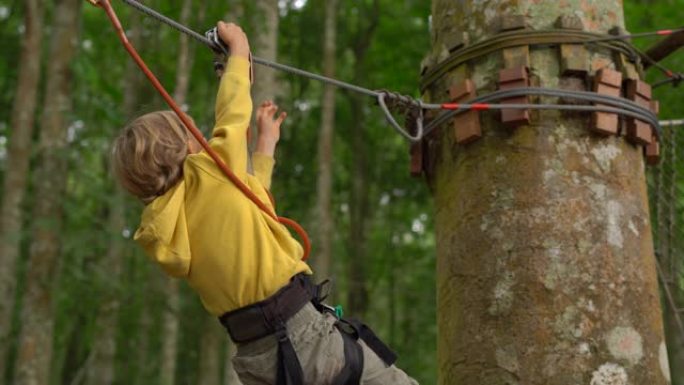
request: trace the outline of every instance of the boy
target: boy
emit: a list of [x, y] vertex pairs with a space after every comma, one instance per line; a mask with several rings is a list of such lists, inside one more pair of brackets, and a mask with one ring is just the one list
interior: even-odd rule
[[[178, 118], [171, 112], [156, 112], [138, 118], [126, 128], [114, 144], [113, 157], [115, 171], [124, 187], [146, 204], [135, 239], [168, 274], [186, 279], [199, 296], [206, 310], [219, 318], [239, 348], [233, 366], [244, 384], [416, 384], [404, 372], [383, 362], [374, 352], [387, 353], [362, 324], [356, 327], [357, 335], [369, 343], [358, 341], [339, 331], [346, 326], [329, 312], [321, 312], [325, 307], [317, 293], [319, 288], [311, 284], [308, 277], [312, 272], [307, 264], [301, 260], [302, 248], [283, 225], [262, 211], [231, 183], [207, 154], [187, 132]], [[218, 35], [230, 48], [231, 53], [220, 83], [216, 104], [216, 122], [210, 145], [257, 197], [272, 208], [268, 195], [274, 162], [273, 157], [285, 112], [274, 118], [278, 108], [271, 102], [264, 102], [257, 111], [258, 137], [256, 150], [252, 157], [254, 176], [247, 172], [247, 144], [246, 133], [251, 115], [249, 45], [246, 35], [237, 25], [218, 22]]]

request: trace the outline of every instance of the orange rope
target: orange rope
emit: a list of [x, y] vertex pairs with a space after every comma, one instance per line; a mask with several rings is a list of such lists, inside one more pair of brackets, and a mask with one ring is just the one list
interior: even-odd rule
[[279, 217], [250, 190], [227, 166], [214, 150], [210, 146], [200, 131], [182, 110], [178, 106], [156, 77], [147, 66], [136, 50], [127, 38], [123, 28], [109, 0], [87, 0], [96, 5], [102, 7], [106, 12], [125, 48], [155, 88], [161, 95], [169, 106], [177, 115], [184, 125], [197, 140], [221, 170], [236, 187], [249, 199], [253, 202], [263, 211], [273, 219], [295, 231], [301, 239], [304, 248], [304, 252], [302, 260], [307, 260], [310, 254], [311, 246], [309, 237], [305, 230], [294, 220], [284, 217]]

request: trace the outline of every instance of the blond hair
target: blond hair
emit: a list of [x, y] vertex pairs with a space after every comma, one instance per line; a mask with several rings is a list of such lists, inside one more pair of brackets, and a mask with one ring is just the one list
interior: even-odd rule
[[114, 143], [112, 151], [112, 158], [113, 170], [123, 187], [146, 204], [162, 195], [179, 182], [183, 175], [183, 163], [189, 152], [188, 145], [189, 136], [183, 124], [173, 111], [158, 111], [141, 116], [126, 126]]

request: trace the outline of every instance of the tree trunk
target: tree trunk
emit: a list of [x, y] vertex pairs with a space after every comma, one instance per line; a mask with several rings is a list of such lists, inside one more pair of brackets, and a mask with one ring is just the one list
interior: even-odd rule
[[[642, 149], [617, 136], [599, 137], [588, 132], [590, 115], [547, 111], [533, 114], [532, 124], [514, 129], [503, 130], [496, 114], [480, 113], [484, 137], [466, 146], [455, 145], [448, 125], [440, 131], [442, 144], [435, 171], [434, 188], [436, 215], [438, 310], [438, 363], [440, 384], [593, 384], [664, 384], [669, 382], [649, 216]], [[622, 0], [589, 0], [561, 2], [554, 0], [508, 0], [476, 1], [433, 0], [433, 42], [437, 53], [456, 31], [467, 31], [472, 43], [493, 35], [497, 16], [524, 15], [528, 26], [535, 30], [551, 29], [560, 15], [581, 15], [586, 30], [605, 33], [614, 26], [623, 27]], [[494, 89], [497, 71], [503, 68], [500, 51], [457, 69], [430, 87], [429, 98], [435, 102], [445, 100], [444, 91], [464, 73], [469, 73], [481, 95]], [[541, 87], [559, 88], [558, 47], [531, 47], [530, 72]], [[614, 67], [611, 56], [588, 47], [591, 53], [587, 68]]]
[[[108, 210], [109, 246], [104, 258], [99, 263], [98, 270], [107, 272], [106, 276], [109, 280], [108, 286], [112, 290], [107, 292], [98, 311], [96, 322], [96, 334], [86, 367], [84, 384], [89, 385], [109, 385], [114, 383], [115, 379], [116, 338], [120, 304], [118, 288], [122, 284], [121, 277], [124, 261], [124, 240], [122, 233], [126, 224], [126, 194], [117, 182], [113, 181], [113, 193]], [[124, 116], [130, 116], [135, 112], [139, 97], [140, 73], [132, 60], [127, 60], [125, 74], [123, 81], [123, 92], [124, 96], [122, 110]], [[133, 15], [127, 34], [131, 42], [135, 45], [141, 40], [141, 18], [137, 15]], [[110, 159], [105, 158], [106, 170]], [[112, 134], [116, 135], [119, 130], [118, 126]]]
[[53, 289], [56, 282], [58, 257], [60, 249], [60, 230], [62, 211], [61, 203], [67, 176], [65, 151], [67, 147], [68, 114], [72, 109], [71, 92], [71, 72], [70, 65], [76, 51], [80, 10], [83, 2], [77, 0], [61, 0], [56, 6], [52, 31], [50, 54], [46, 72], [47, 80], [38, 152], [41, 157], [35, 177], [35, 201], [33, 212], [32, 242], [29, 253], [25, 298], [21, 315], [21, 330], [15, 376], [15, 385], [41, 385], [49, 383], [50, 366], [52, 355], [53, 325]]
[[[278, 0], [255, 0], [254, 5], [256, 12], [254, 12], [251, 22], [253, 32], [250, 43], [253, 54], [267, 60], [274, 61], [277, 59], [279, 17]], [[276, 75], [275, 71], [269, 68], [262, 66], [255, 66], [254, 70], [255, 82], [252, 88], [252, 94], [255, 106], [266, 100], [272, 100], [277, 96]]]
[[39, 0], [25, 0], [24, 5], [24, 24], [25, 30], [22, 46], [19, 72], [10, 125], [11, 129], [3, 192], [3, 197], [0, 215], [0, 384], [4, 384], [10, 339], [10, 333], [16, 293], [16, 268], [20, 250], [20, 243], [22, 228], [22, 206], [26, 188], [30, 156], [30, 148], [40, 75], [40, 61], [43, 10]]
[[[683, 317], [681, 309], [684, 309], [684, 292], [678, 284], [674, 283], [669, 285], [673, 298], [674, 304], [679, 307], [673, 310], [671, 306], [665, 306], [664, 317], [667, 340], [667, 347], [670, 365], [671, 365], [671, 376], [673, 381], [673, 385], [684, 385], [684, 332], [682, 332], [680, 322]], [[679, 311], [680, 317], [676, 317], [675, 312]]]
[[655, 205], [655, 215], [657, 219], [656, 244], [664, 288], [664, 319], [667, 342], [666, 342], [673, 381], [673, 385], [684, 385], [684, 311], [684, 289], [681, 285], [681, 278], [684, 273], [684, 261], [680, 257], [684, 251], [682, 235], [684, 231], [677, 200], [673, 198], [681, 194], [678, 186], [682, 178], [678, 177], [680, 166], [678, 154], [679, 150], [684, 144], [678, 127], [664, 127], [662, 142], [663, 146], [663, 151], [661, 163], [654, 171], [655, 193], [654, 201]]
[[226, 346], [226, 359], [224, 369], [223, 381], [223, 385], [242, 385], [232, 363], [232, 359], [235, 355], [237, 351], [236, 345], [228, 338], [226, 338], [227, 341]]
[[225, 338], [225, 332], [216, 317], [210, 316], [204, 316], [205, 320], [200, 342], [199, 364], [197, 385], [220, 385], [221, 368], [220, 361], [220, 348]]
[[351, 128], [353, 155], [353, 175], [350, 198], [350, 230], [348, 242], [349, 255], [347, 263], [348, 285], [348, 299], [349, 313], [362, 319], [368, 307], [368, 289], [366, 279], [366, 245], [367, 241], [366, 234], [368, 219], [369, 198], [368, 167], [368, 154], [367, 141], [364, 129], [365, 115], [363, 110], [364, 100], [360, 95], [350, 95], [352, 124]]
[[[143, 308], [140, 314], [136, 332], [137, 338], [133, 345], [137, 351], [134, 360], [128, 360], [127, 364], [133, 367], [134, 374], [132, 383], [142, 385], [147, 385], [157, 375], [159, 368], [156, 366], [160, 359], [152, 348], [154, 346], [152, 334], [157, 325], [153, 316], [152, 303], [151, 298], [143, 301]], [[160, 292], [161, 290], [154, 287], [160, 284], [157, 274], [152, 278], [150, 274], [158, 273], [157, 271], [153, 272], [146, 271], [144, 274], [151, 282], [143, 283], [144, 288], [153, 292]]]
[[[349, 312], [356, 317], [363, 318], [368, 306], [368, 289], [365, 275], [366, 253], [366, 229], [368, 222], [369, 196], [368, 169], [368, 142], [364, 125], [365, 118], [364, 105], [366, 98], [357, 94], [350, 94], [351, 110], [351, 145], [353, 149], [353, 173], [350, 202], [350, 231], [348, 243], [349, 257], [347, 266], [348, 284], [348, 300]], [[379, 21], [379, 1], [375, 0], [365, 19], [367, 19], [358, 32], [353, 49], [354, 59], [354, 84], [367, 84], [366, 70], [365, 65], [366, 55], [370, 46]]]
[[[160, 385], [174, 385], [176, 371], [178, 350], [180, 313], [180, 298], [179, 283], [177, 279], [166, 276], [163, 292], [166, 299], [166, 310], [163, 317], [162, 358], [160, 368]], [[186, 103], [190, 74], [193, 62], [193, 51], [190, 47], [189, 36], [181, 34], [179, 46], [174, 95], [174, 99], [181, 107]], [[192, 0], [184, 0], [180, 18], [180, 22], [185, 25], [189, 24], [192, 10]], [[204, 8], [206, 4], [202, 3], [200, 7]]]
[[[314, 271], [318, 277], [325, 279], [331, 275], [333, 222], [331, 205], [332, 193], [332, 165], [335, 111], [335, 87], [326, 83], [323, 93], [321, 127], [318, 142], [318, 165], [317, 196], [316, 212], [317, 218], [317, 251], [313, 262]], [[323, 69], [324, 76], [335, 77], [336, 40], [337, 0], [330, 0], [326, 3], [325, 14], [325, 21]]]

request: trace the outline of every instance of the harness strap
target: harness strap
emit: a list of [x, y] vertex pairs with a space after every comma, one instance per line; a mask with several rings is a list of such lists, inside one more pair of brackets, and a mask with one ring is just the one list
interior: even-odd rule
[[278, 340], [278, 344], [276, 385], [304, 385], [304, 377], [302, 368], [299, 360], [291, 341], [287, 335], [286, 329], [284, 325], [276, 331], [276, 337]]
[[363, 340], [370, 349], [388, 366], [392, 365], [397, 361], [397, 356], [375, 333], [368, 325], [357, 319], [349, 319], [345, 321], [352, 325], [361, 340]]
[[362, 374], [364, 369], [363, 350], [357, 339], [350, 334], [344, 332], [340, 332], [343, 338], [344, 348], [345, 365], [333, 380], [332, 385], [356, 385], [360, 384]]

